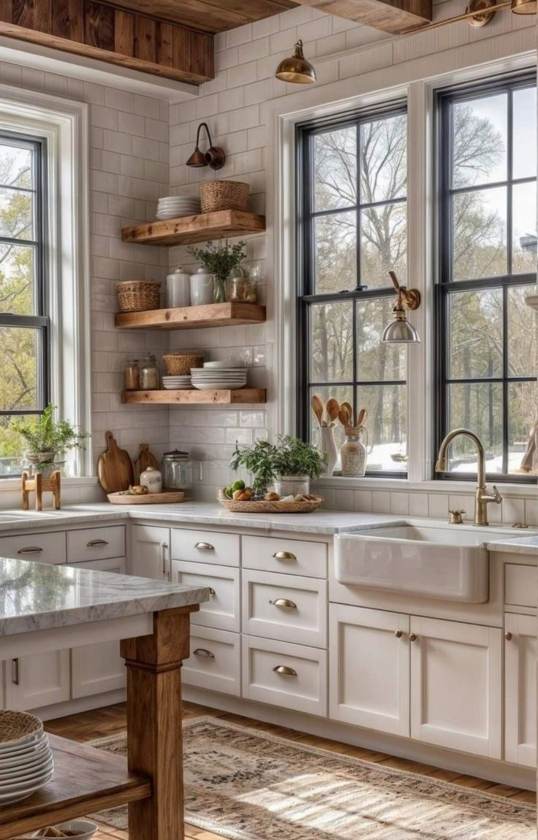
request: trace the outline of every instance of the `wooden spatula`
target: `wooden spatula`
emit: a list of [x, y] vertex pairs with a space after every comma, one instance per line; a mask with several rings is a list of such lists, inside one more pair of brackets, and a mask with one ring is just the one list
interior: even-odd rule
[[338, 416], [340, 421], [343, 426], [349, 426], [351, 421], [349, 410], [345, 404], [341, 404], [340, 407]]
[[339, 412], [340, 407], [338, 401], [334, 398], [329, 398], [326, 404], [326, 409], [328, 417], [330, 422], [334, 422], [338, 418]]
[[311, 406], [320, 426], [322, 425], [324, 409], [324, 405], [322, 399], [317, 395], [313, 395], [311, 399]]
[[362, 408], [359, 412], [357, 419], [356, 426], [360, 426], [363, 425], [366, 419], [367, 413], [366, 409]]
[[352, 424], [353, 422], [353, 409], [350, 403], [346, 401], [341, 404], [347, 410], [349, 418], [349, 423]]
[[134, 483], [134, 479], [133, 466], [129, 455], [127, 451], [119, 448], [112, 432], [107, 431], [105, 435], [107, 446], [106, 450], [99, 456], [97, 464], [98, 479], [101, 486], [106, 493], [110, 493], [128, 489], [130, 485]]

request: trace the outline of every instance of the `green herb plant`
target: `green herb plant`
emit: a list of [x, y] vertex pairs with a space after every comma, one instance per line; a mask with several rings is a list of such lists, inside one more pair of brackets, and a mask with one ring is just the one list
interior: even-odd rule
[[192, 248], [188, 250], [194, 258], [201, 263], [210, 274], [214, 274], [216, 279], [214, 295], [215, 302], [225, 302], [225, 282], [234, 270], [238, 269], [247, 256], [246, 242], [241, 241], [231, 246], [227, 240], [224, 245], [211, 243], [202, 248]]
[[[45, 453], [50, 454], [52, 461], [58, 455], [63, 453], [70, 449], [82, 447], [87, 435], [76, 431], [74, 427], [66, 420], [55, 420], [56, 407], [49, 403], [40, 416], [28, 418], [18, 418], [11, 421], [10, 427], [23, 438], [27, 446], [27, 453], [32, 456], [38, 456]], [[41, 467], [42, 463], [36, 466]]]
[[288, 475], [306, 475], [312, 478], [318, 478], [323, 471], [325, 464], [325, 457], [312, 445], [292, 436], [279, 436], [275, 445], [265, 441], [259, 441], [251, 447], [239, 448], [237, 445], [231, 461], [231, 466], [235, 471], [242, 467], [252, 474], [253, 480], [252, 487], [257, 495], [264, 495], [267, 489], [277, 476]]

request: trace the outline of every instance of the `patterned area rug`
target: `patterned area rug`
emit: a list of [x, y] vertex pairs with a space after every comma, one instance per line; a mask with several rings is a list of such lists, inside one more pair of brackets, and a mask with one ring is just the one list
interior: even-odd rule
[[[211, 717], [204, 717], [186, 721], [184, 727], [186, 822], [232, 840], [390, 840], [536, 840], [536, 810], [531, 806], [405, 771], [394, 770], [318, 748], [313, 748]], [[117, 828], [127, 828], [126, 807], [99, 813], [96, 818]], [[94, 746], [121, 754], [126, 752], [125, 734], [93, 742]]]

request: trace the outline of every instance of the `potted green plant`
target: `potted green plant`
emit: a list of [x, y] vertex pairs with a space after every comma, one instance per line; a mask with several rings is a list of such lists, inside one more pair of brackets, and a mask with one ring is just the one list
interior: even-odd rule
[[34, 471], [39, 471], [47, 474], [59, 466], [65, 454], [68, 450], [81, 447], [87, 435], [76, 431], [68, 421], [55, 419], [56, 406], [49, 404], [40, 415], [34, 417], [13, 419], [10, 425], [12, 429], [22, 437], [26, 445], [24, 457], [31, 464]]
[[310, 494], [310, 479], [319, 478], [325, 467], [325, 456], [313, 445], [293, 436], [279, 436], [273, 458], [273, 468], [275, 475], [275, 490], [281, 496], [301, 494]]
[[246, 245], [244, 241], [231, 245], [226, 241], [223, 247], [221, 243], [210, 243], [206, 246], [201, 248], [192, 248], [188, 250], [215, 279], [214, 284], [214, 303], [224, 302], [226, 298], [226, 281], [234, 270], [239, 268], [247, 256]]
[[317, 478], [321, 475], [325, 465], [324, 456], [312, 445], [292, 436], [279, 436], [275, 445], [265, 441], [259, 441], [251, 447], [236, 448], [231, 463], [232, 469], [237, 470], [242, 467], [253, 475], [252, 486], [257, 496], [263, 496], [270, 485], [274, 484], [276, 492], [281, 496], [303, 494], [309, 494], [310, 479]]

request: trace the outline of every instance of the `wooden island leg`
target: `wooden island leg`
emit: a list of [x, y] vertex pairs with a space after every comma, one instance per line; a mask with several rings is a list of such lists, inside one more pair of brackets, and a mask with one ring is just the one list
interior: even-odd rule
[[184, 823], [181, 686], [180, 669], [182, 660], [189, 657], [189, 613], [198, 609], [198, 606], [181, 608], [153, 613], [153, 635], [121, 641], [121, 654], [126, 660], [127, 680], [128, 767], [130, 771], [147, 775], [152, 780], [153, 797], [129, 804], [129, 840], [182, 840], [184, 836]]

